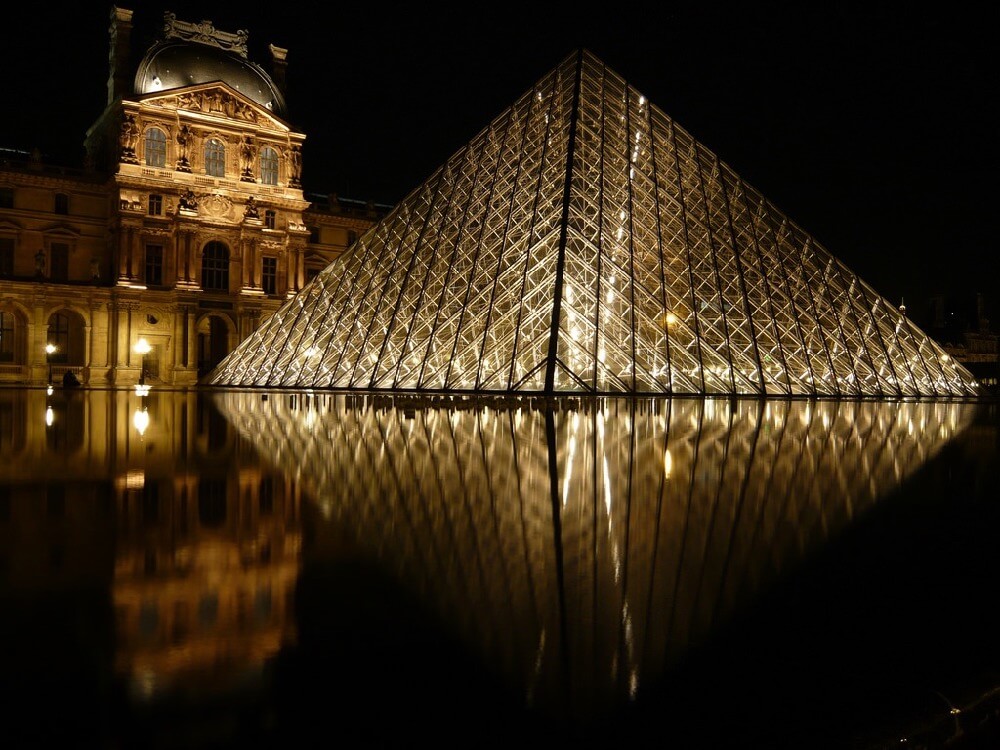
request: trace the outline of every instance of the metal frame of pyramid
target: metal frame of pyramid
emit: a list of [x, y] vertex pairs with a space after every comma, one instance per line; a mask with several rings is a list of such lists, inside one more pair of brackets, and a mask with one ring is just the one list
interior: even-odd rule
[[666, 115], [587, 50], [580, 50], [564, 60], [450, 159], [220, 363], [206, 381], [216, 386], [485, 393], [729, 395], [843, 397], [976, 396], [975, 378], [895, 308]]

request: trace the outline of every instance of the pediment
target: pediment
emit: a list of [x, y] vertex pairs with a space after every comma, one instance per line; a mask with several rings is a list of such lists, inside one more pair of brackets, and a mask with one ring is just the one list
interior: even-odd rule
[[42, 230], [43, 234], [50, 237], [55, 237], [78, 238], [82, 235], [80, 231], [70, 225], [60, 223], [51, 225]]
[[0, 232], [9, 234], [12, 233], [17, 233], [22, 230], [22, 226], [12, 221], [4, 219], [0, 219]]
[[218, 81], [163, 92], [151, 93], [138, 97], [137, 101], [143, 105], [174, 110], [179, 110], [236, 121], [291, 133], [289, 125], [266, 108], [223, 82]]
[[303, 258], [306, 263], [322, 263], [325, 267], [329, 262], [329, 257], [312, 249], [305, 251]]

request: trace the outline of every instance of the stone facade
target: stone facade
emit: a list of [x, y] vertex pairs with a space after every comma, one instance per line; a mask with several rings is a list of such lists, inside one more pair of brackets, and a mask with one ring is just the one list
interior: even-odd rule
[[[144, 382], [183, 387], [194, 384], [379, 218], [387, 207], [305, 193], [301, 181], [304, 137], [271, 109], [228, 84], [222, 71], [219, 81], [141, 93], [126, 85], [136, 70], [127, 68], [132, 13], [115, 7], [111, 20], [111, 63], [107, 108], [86, 135], [87, 168], [74, 169], [49, 165], [37, 154], [0, 150], [0, 382], [42, 384], [70, 369], [86, 384], [111, 386]], [[218, 46], [245, 37], [199, 28], [198, 38], [171, 41]], [[284, 80], [285, 50], [273, 47], [274, 80], [249, 63], [244, 64], [268, 86]], [[140, 338], [151, 346], [148, 354], [135, 353]], [[246, 46], [229, 55], [239, 63]], [[167, 31], [187, 26], [172, 19]]]

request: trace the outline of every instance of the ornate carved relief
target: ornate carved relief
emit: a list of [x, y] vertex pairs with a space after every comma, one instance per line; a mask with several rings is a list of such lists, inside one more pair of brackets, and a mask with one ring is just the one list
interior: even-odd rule
[[247, 54], [248, 30], [239, 30], [234, 33], [216, 30], [210, 20], [203, 20], [197, 23], [181, 21], [177, 21], [176, 14], [167, 11], [164, 15], [164, 38], [177, 38], [187, 40], [192, 40], [217, 47], [228, 51], [235, 52], [246, 58]]
[[171, 103], [179, 109], [207, 113], [218, 113], [231, 118], [244, 120], [249, 123], [258, 124], [260, 120], [258, 113], [252, 106], [225, 92], [218, 89], [207, 91], [190, 92], [164, 100]]
[[232, 201], [225, 197], [217, 194], [212, 194], [203, 198], [201, 205], [201, 210], [207, 215], [213, 218], [232, 218], [234, 207]]

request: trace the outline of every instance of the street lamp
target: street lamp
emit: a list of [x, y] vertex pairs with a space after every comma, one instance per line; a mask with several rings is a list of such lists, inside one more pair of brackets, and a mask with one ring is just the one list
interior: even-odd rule
[[45, 350], [47, 355], [48, 373], [48, 384], [52, 385], [52, 355], [57, 351], [57, 347], [50, 342], [46, 344]]
[[152, 347], [144, 337], [140, 337], [134, 345], [134, 351], [140, 355], [140, 368], [139, 385], [144, 385], [145, 369], [145, 355], [149, 353]]

